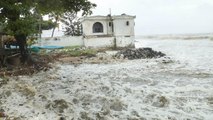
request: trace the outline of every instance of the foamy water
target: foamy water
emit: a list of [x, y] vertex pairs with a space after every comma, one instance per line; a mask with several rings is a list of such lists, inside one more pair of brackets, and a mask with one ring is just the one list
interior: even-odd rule
[[132, 120], [213, 120], [213, 62], [212, 64], [213, 41], [207, 40], [192, 40], [188, 41], [180, 40], [142, 40], [138, 39], [136, 43], [136, 47], [151, 47], [155, 50], [159, 50], [167, 54], [171, 59], [166, 58], [135, 60], [114, 63], [104, 64], [82, 64], [77, 66], [68, 64], [62, 65], [58, 65], [48, 72], [44, 72], [31, 76], [21, 76], [11, 79], [8, 84], [0, 88], [1, 98], [0, 107], [10, 116], [19, 117], [25, 120], [57, 120], [62, 117], [68, 120], [74, 119], [75, 120]]

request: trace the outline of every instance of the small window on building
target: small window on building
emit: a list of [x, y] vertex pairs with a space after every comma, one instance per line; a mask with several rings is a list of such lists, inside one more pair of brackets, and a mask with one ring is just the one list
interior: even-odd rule
[[99, 22], [97, 22], [93, 24], [93, 33], [102, 33], [103, 31], [103, 25]]
[[129, 21], [128, 22], [127, 20], [126, 25], [129, 26]]
[[109, 22], [109, 26], [111, 27], [112, 26], [112, 22]]

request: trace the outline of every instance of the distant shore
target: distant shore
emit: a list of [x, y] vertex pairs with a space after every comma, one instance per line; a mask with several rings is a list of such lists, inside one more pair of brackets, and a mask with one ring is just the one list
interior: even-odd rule
[[139, 39], [158, 39], [162, 40], [167, 39], [172, 39], [177, 40], [175, 39], [188, 40], [193, 40], [208, 39], [213, 40], [213, 33], [203, 33], [198, 34], [172, 34], [156, 35], [136, 35], [136, 37], [134, 38]]

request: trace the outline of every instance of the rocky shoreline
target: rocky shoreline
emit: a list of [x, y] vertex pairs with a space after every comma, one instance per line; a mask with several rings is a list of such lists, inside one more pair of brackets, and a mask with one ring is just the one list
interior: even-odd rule
[[128, 58], [129, 60], [138, 59], [143, 59], [154, 58], [158, 58], [166, 56], [167, 55], [159, 51], [155, 51], [151, 48], [139, 48], [137, 49], [125, 49], [118, 52], [115, 56], [118, 58]]
[[[159, 51], [155, 51], [151, 48], [137, 48], [139, 49], [131, 48], [133, 49], [128, 48], [120, 50], [112, 50], [108, 49], [104, 50], [95, 50], [93, 51], [98, 51], [91, 54], [92, 53], [86, 54], [84, 53], [87, 49], [87, 48], [75, 48], [71, 49], [59, 50], [54, 50], [46, 55], [33, 54], [32, 57], [35, 61], [35, 63], [30, 65], [10, 65], [9, 68], [0, 68], [0, 75], [3, 76], [10, 76], [27, 75], [31, 75], [40, 71], [46, 71], [51, 67], [50, 63], [54, 63], [56, 62], [70, 64], [80, 64], [84, 63], [89, 64], [99, 64], [104, 63], [121, 62], [128, 59], [128, 60], [141, 59], [147, 59], [158, 58], [166, 56], [165, 54]], [[77, 53], [80, 55], [76, 56], [70, 55], [70, 52]], [[93, 50], [94, 49], [89, 49], [87, 50], [89, 51]]]
[[85, 63], [88, 64], [100, 64], [105, 63], [103, 64], [109, 63], [122, 62], [127, 60], [142, 59], [151, 59], [155, 58], [166, 57], [166, 54], [163, 53], [159, 51], [156, 51], [151, 48], [142, 48], [134, 49], [136, 48], [129, 49], [131, 48], [125, 48], [127, 49], [117, 50], [106, 50], [99, 52], [95, 55], [91, 57], [89, 56], [82, 56], [74, 57], [70, 56], [59, 58], [59, 60], [58, 61], [62, 63], [79, 64]]

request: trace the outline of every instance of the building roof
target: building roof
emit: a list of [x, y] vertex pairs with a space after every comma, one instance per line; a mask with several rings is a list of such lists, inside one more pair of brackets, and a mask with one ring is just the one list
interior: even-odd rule
[[114, 16], [109, 15], [105, 16], [101, 15], [91, 16], [86, 16], [82, 18], [81, 19], [82, 22], [86, 20], [99, 20], [114, 19], [134, 19], [137, 17], [135, 16], [128, 15], [124, 14], [120, 14], [122, 15], [112, 15]]
[[117, 15], [112, 16], [112, 18], [118, 19], [121, 18], [128, 18], [135, 19], [136, 17], [137, 16], [128, 15], [124, 13], [125, 14]]

